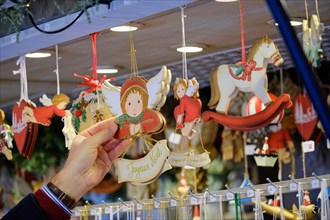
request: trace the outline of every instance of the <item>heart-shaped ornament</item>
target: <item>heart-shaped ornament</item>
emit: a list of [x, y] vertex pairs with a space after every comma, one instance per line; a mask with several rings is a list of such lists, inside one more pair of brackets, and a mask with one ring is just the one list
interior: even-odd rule
[[20, 154], [23, 154], [24, 150], [24, 149], [27, 145], [29, 130], [28, 128], [28, 124], [23, 117], [23, 111], [25, 107], [29, 105], [28, 104], [24, 99], [19, 102], [16, 102], [13, 107], [12, 116], [12, 127], [14, 134], [14, 139]]
[[293, 102], [293, 110], [294, 122], [299, 132], [304, 140], [310, 140], [311, 137], [317, 124], [318, 120], [316, 112], [309, 97], [305, 94], [297, 94]]

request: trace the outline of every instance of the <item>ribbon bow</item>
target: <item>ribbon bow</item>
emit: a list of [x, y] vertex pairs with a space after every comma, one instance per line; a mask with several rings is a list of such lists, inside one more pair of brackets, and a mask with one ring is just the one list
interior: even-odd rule
[[251, 72], [254, 71], [258, 71], [263, 69], [263, 67], [261, 67], [257, 68], [256, 65], [256, 61], [252, 60], [251, 60], [247, 62], [239, 62], [234, 65], [238, 66], [242, 66], [243, 68], [244, 75], [243, 76], [244, 78], [248, 77], [248, 81], [251, 81]]
[[[101, 88], [101, 84], [106, 80], [106, 75], [103, 75], [100, 80], [96, 79], [94, 79], [91, 77], [87, 75], [84, 76], [74, 73], [74, 77], [75, 76], [79, 78], [82, 78], [83, 80], [81, 84], [78, 84], [78, 87], [83, 87], [85, 86], [90, 87], [86, 92], [86, 93], [90, 93], [97, 90], [95, 89], [97, 89]], [[110, 78], [110, 80], [113, 80], [113, 78]]]

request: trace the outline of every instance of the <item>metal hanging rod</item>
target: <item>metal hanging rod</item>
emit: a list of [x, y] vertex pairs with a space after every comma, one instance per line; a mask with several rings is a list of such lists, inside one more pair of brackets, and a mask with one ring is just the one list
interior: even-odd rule
[[[219, 203], [219, 199], [221, 196], [221, 202], [224, 202], [234, 200], [233, 193], [238, 193], [241, 199], [254, 197], [251, 193], [251, 187], [248, 186], [243, 188], [230, 188], [223, 190], [210, 192], [209, 190], [206, 190], [207, 193], [188, 194], [188, 195], [180, 197], [175, 197], [169, 193], [170, 197], [158, 198], [154, 196], [150, 199], [125, 201], [119, 200], [119, 202], [111, 203], [106, 203], [94, 205], [89, 205], [90, 209], [90, 215], [95, 215], [95, 210], [102, 210], [102, 214], [115, 214], [110, 212], [112, 210], [116, 210], [120, 212], [127, 212], [127, 210], [143, 211], [156, 209], [197, 205], [206, 202], [206, 204], [215, 203]], [[326, 185], [330, 187], [330, 174], [323, 175], [319, 176], [313, 173], [313, 176], [299, 179], [295, 179], [289, 176], [290, 180], [276, 182], [272, 182], [268, 177], [267, 180], [270, 183], [255, 185], [253, 185], [253, 190], [259, 190], [262, 196], [266, 196], [273, 195], [280, 186], [282, 189], [282, 193], [288, 193], [297, 192], [298, 188], [297, 185], [301, 185], [305, 191], [306, 190], [321, 189], [321, 181], [326, 181]], [[81, 212], [87, 211], [83, 206], [78, 206], [73, 211], [73, 216], [79, 217]]]

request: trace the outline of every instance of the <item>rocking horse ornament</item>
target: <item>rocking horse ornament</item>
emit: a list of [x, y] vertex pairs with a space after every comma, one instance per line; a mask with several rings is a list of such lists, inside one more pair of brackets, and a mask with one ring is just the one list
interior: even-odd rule
[[[292, 104], [289, 95], [283, 94], [275, 100], [273, 102], [267, 92], [268, 84], [266, 71], [269, 62], [279, 67], [284, 61], [272, 39], [268, 38], [268, 36], [264, 36], [263, 38], [256, 41], [252, 46], [246, 62], [241, 62], [234, 64], [221, 65], [213, 70], [210, 75], [211, 91], [211, 98], [208, 105], [211, 109], [215, 108], [217, 112], [207, 111], [203, 113], [202, 118], [207, 121], [212, 119], [225, 126], [237, 130], [243, 130], [241, 131], [254, 130], [263, 127], [270, 123], [278, 114], [282, 112], [284, 108], [289, 108]], [[244, 117], [228, 116], [227, 115], [231, 100], [237, 95], [239, 91], [248, 92], [253, 92], [256, 96], [260, 98], [267, 107], [262, 111], [254, 115]]]

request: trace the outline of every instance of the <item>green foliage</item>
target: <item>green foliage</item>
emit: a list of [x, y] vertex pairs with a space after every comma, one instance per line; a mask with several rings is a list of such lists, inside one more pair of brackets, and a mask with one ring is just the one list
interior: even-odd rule
[[9, 32], [13, 31], [16, 32], [16, 37], [17, 43], [19, 40], [20, 32], [20, 28], [24, 21], [27, 13], [26, 4], [30, 1], [28, 0], [24, 0], [21, 2], [17, 2], [12, 8], [8, 8], [2, 7], [5, 2], [6, 1], [1, 1], [0, 4], [0, 22], [4, 24], [9, 22]]
[[43, 126], [39, 125], [37, 141], [35, 147], [33, 151], [30, 160], [20, 155], [14, 141], [14, 148], [12, 149], [13, 159], [12, 161], [8, 161], [5, 159], [0, 158], [0, 166], [5, 166], [12, 174], [16, 173], [17, 169], [21, 169], [23, 171], [31, 173], [37, 178], [42, 178], [42, 176], [46, 174], [50, 166], [61, 166], [63, 162], [67, 156], [68, 150], [65, 146], [65, 141], [62, 129], [64, 125], [60, 117], [56, 116], [52, 119], [52, 124], [48, 127]]
[[[27, 15], [30, 14], [33, 18], [33, 15], [29, 7], [31, 0], [13, 1], [15, 3], [12, 7], [8, 8], [4, 7], [6, 0], [0, 0], [0, 22], [3, 27], [8, 23], [8, 34], [15, 32], [16, 34], [16, 39], [18, 43], [20, 34], [22, 26], [26, 25]], [[57, 11], [64, 16], [73, 14], [78, 11], [83, 11], [85, 14], [89, 23], [91, 23], [90, 15], [87, 9], [91, 6], [97, 6], [96, 9], [97, 11], [99, 2], [98, 0], [87, 0], [67, 1], [63, 1], [53, 0], [53, 2], [47, 1], [48, 4], [53, 4]], [[37, 1], [33, 1], [32, 4], [34, 4], [35, 8], [40, 8]], [[41, 19], [48, 19], [54, 15], [48, 15], [48, 17]], [[37, 20], [37, 17], [32, 19]], [[64, 8], [70, 8], [66, 10]]]

